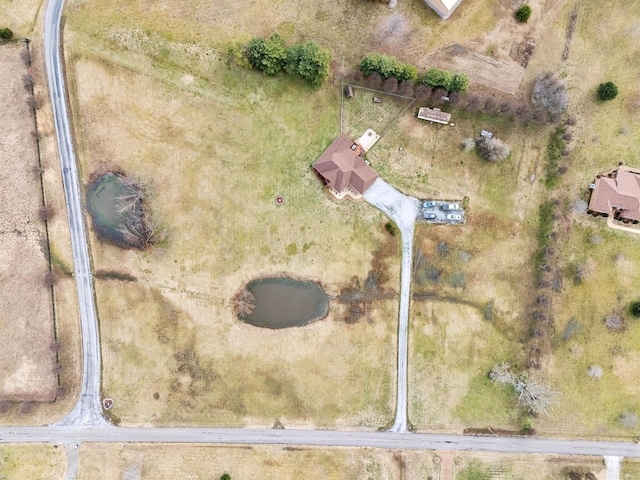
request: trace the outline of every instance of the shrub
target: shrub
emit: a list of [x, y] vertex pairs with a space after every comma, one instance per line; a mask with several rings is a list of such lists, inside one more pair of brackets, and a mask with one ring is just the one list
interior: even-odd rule
[[0, 39], [3, 39], [8, 40], [13, 38], [13, 33], [11, 29], [7, 27], [3, 28], [0, 28]]
[[464, 74], [454, 74], [448, 71], [431, 68], [424, 75], [420, 77], [419, 82], [430, 86], [431, 87], [435, 88], [439, 87], [452, 92], [463, 92], [467, 90], [469, 86], [469, 80]]
[[453, 92], [464, 92], [468, 90], [469, 84], [469, 79], [465, 75], [459, 74], [453, 74], [452, 81], [449, 90]]
[[395, 77], [398, 81], [407, 80], [415, 80], [417, 77], [417, 68], [412, 65], [398, 61], [396, 58], [378, 53], [374, 53], [364, 56], [360, 64], [360, 68], [365, 77], [377, 72], [384, 79]]
[[521, 23], [523, 23], [527, 22], [530, 17], [532, 10], [530, 6], [528, 5], [523, 5], [523, 6], [516, 10], [515, 15], [516, 20]]
[[392, 236], [396, 236], [399, 232], [399, 231], [395, 224], [389, 221], [390, 222], [385, 223], [385, 228], [389, 234], [390, 233]]
[[480, 156], [486, 160], [494, 162], [506, 159], [510, 153], [510, 147], [502, 141], [496, 138], [487, 138], [481, 137], [476, 140], [476, 147]]
[[631, 314], [632, 315], [637, 318], [640, 318], [640, 301], [636, 301], [632, 303], [631, 304], [629, 310]]
[[569, 101], [565, 85], [551, 73], [544, 73], [539, 75], [535, 82], [532, 94], [532, 102], [537, 105], [543, 108], [551, 114], [558, 114], [562, 112], [567, 108]]
[[[264, 72], [268, 75], [276, 75], [284, 70], [288, 73], [296, 75], [305, 80], [309, 85], [318, 86], [328, 77], [332, 55], [330, 51], [310, 41], [305, 44], [295, 44], [287, 49], [284, 40], [276, 33], [267, 39], [259, 37], [254, 37], [243, 47], [239, 47], [239, 42], [235, 42], [229, 49], [230, 58], [240, 66], [250, 66]], [[243, 58], [239, 58], [238, 52], [242, 52]]]
[[267, 39], [259, 37], [254, 37], [249, 43], [246, 48], [245, 53], [252, 67], [262, 71], [268, 75], [276, 75], [281, 72], [285, 65], [287, 58], [287, 53], [284, 40], [276, 33]]
[[453, 76], [450, 72], [433, 68], [431, 68], [421, 77], [420, 82], [424, 83], [434, 88], [438, 87], [442, 87], [449, 90], [453, 80]]
[[328, 50], [319, 46], [313, 42], [309, 42], [303, 45], [298, 44], [294, 45], [287, 51], [286, 68], [288, 72], [297, 74], [309, 84], [313, 86], [318, 86], [324, 82], [328, 76], [329, 72], [329, 68], [332, 56]]
[[597, 92], [598, 98], [602, 101], [609, 101], [615, 98], [618, 94], [618, 90], [616, 85], [612, 82], [607, 82], [599, 85]]

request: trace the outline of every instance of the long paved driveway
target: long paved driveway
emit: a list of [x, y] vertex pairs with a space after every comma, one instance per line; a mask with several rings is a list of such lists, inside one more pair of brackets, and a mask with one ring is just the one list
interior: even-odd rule
[[415, 221], [419, 212], [420, 203], [417, 199], [403, 194], [379, 177], [364, 195], [366, 201], [380, 210], [393, 220], [400, 231], [402, 242], [402, 255], [398, 339], [396, 415], [391, 431], [398, 433], [408, 433], [407, 397], [408, 387], [408, 324], [413, 252], [413, 240]]
[[45, 61], [60, 159], [69, 223], [74, 264], [74, 274], [77, 288], [82, 337], [83, 361], [83, 372], [81, 392], [77, 403], [72, 411], [59, 423], [74, 425], [78, 424], [93, 425], [107, 424], [102, 415], [100, 392], [100, 346], [90, 263], [83, 216], [78, 175], [67, 109], [64, 76], [60, 52], [60, 27], [64, 0], [49, 0], [45, 14], [44, 43]]

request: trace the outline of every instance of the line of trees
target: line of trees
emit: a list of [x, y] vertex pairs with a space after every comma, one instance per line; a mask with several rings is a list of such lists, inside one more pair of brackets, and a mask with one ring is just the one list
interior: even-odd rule
[[362, 58], [360, 65], [361, 72], [366, 76], [376, 73], [380, 75], [384, 81], [389, 78], [395, 78], [399, 81], [408, 80], [416, 80], [418, 76], [418, 72], [417, 67], [407, 63], [402, 62], [393, 57], [384, 54], [372, 53]]
[[311, 41], [304, 44], [295, 44], [288, 48], [279, 34], [275, 33], [269, 38], [256, 37], [252, 38], [242, 51], [244, 55], [252, 67], [271, 76], [277, 75], [283, 72], [298, 76], [303, 79], [310, 85], [317, 87], [323, 83], [328, 77], [332, 55], [328, 49], [322, 47]]
[[417, 83], [426, 85], [434, 89], [441, 88], [448, 92], [463, 92], [467, 90], [469, 86], [469, 78], [462, 74], [455, 74], [451, 72], [434, 68], [428, 69], [424, 75], [418, 77], [418, 69], [413, 65], [400, 61], [393, 57], [387, 55], [376, 53], [365, 55], [360, 63], [360, 69], [363, 75], [368, 76], [375, 75], [379, 75], [382, 80], [394, 79], [400, 82], [413, 81], [417, 81]]

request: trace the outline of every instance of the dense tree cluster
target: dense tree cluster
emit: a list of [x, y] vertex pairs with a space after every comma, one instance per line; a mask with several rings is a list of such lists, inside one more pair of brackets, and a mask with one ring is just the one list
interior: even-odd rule
[[433, 88], [443, 88], [449, 92], [463, 92], [467, 90], [469, 85], [469, 80], [465, 75], [459, 74], [454, 74], [448, 71], [431, 68], [419, 79], [420, 83], [426, 84]]
[[393, 77], [400, 81], [405, 80], [415, 80], [417, 77], [417, 68], [410, 64], [402, 62], [393, 57], [384, 54], [372, 53], [362, 58], [360, 65], [361, 72], [366, 76], [377, 73], [381, 76], [383, 80]]
[[244, 49], [244, 54], [250, 65], [254, 68], [272, 76], [284, 72], [299, 76], [312, 86], [318, 86], [328, 78], [330, 64], [332, 56], [329, 50], [319, 46], [312, 41], [305, 44], [295, 44], [288, 48], [281, 37], [276, 33], [269, 38], [255, 37], [251, 39]]

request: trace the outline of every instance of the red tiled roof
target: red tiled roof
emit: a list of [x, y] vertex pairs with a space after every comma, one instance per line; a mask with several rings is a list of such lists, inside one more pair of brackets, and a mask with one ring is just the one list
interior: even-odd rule
[[[324, 179], [327, 184], [339, 192], [341, 192], [350, 185], [353, 189], [362, 194], [372, 185], [379, 175], [369, 166], [365, 162], [361, 156], [363, 152], [361, 147], [353, 142], [347, 135], [341, 134], [334, 141], [316, 161], [313, 166], [317, 173]], [[352, 145], [356, 145], [355, 150], [352, 150]]]
[[640, 220], [640, 174], [625, 170], [615, 171], [609, 176], [602, 176], [596, 179], [595, 183], [595, 187], [592, 192], [589, 204], [589, 210], [601, 213], [611, 214], [613, 209], [620, 210], [620, 217], [632, 220]]

